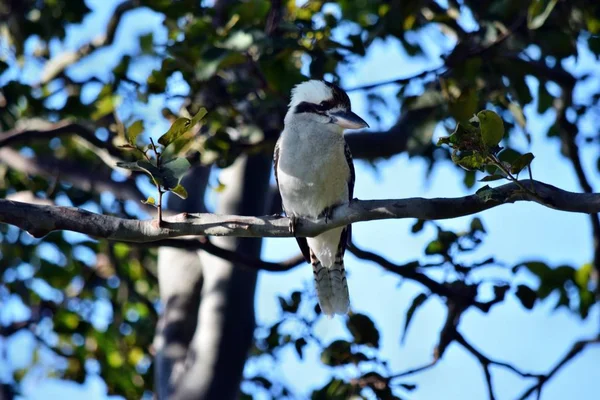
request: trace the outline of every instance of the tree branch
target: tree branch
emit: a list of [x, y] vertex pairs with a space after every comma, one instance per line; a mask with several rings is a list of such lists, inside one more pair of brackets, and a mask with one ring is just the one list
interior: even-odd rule
[[122, 152], [110, 143], [99, 139], [91, 128], [83, 124], [64, 120], [56, 123], [52, 123], [45, 121], [30, 121], [21, 127], [10, 130], [0, 134], [0, 148], [6, 146], [25, 143], [33, 140], [44, 139], [46, 140], [65, 135], [74, 134], [84, 139], [99, 148], [105, 149], [111, 155], [115, 157], [122, 157]]
[[[26, 230], [35, 237], [41, 237], [55, 230], [69, 230], [86, 234], [94, 237], [127, 242], [148, 242], [171, 238], [193, 235], [252, 237], [291, 237], [288, 219], [274, 216], [254, 217], [245, 216], [183, 213], [165, 218], [164, 226], [160, 226], [153, 220], [133, 220], [98, 214], [75, 208], [35, 205], [0, 199], [0, 222], [14, 225]], [[557, 210], [584, 213], [596, 213], [600, 211], [600, 195], [568, 192], [538, 181], [522, 180], [521, 185], [533, 186], [538, 196], [532, 196], [522, 191], [516, 183], [510, 183], [476, 194], [455, 198], [438, 198], [430, 199], [416, 198], [385, 200], [355, 200], [348, 204], [337, 207], [330, 221], [301, 219], [297, 228], [297, 235], [303, 237], [315, 236], [328, 230], [357, 222], [384, 219], [416, 218], [426, 220], [446, 219], [469, 215], [504, 204], [520, 201], [532, 201]]]
[[282, 272], [287, 271], [299, 265], [305, 261], [304, 256], [300, 254], [278, 263], [265, 261], [258, 258], [250, 257], [245, 254], [223, 248], [215, 245], [205, 237], [200, 237], [199, 240], [193, 239], [166, 239], [153, 242], [139, 244], [143, 246], [148, 245], [155, 247], [167, 247], [178, 248], [188, 250], [203, 250], [210, 254], [234, 263], [235, 265], [254, 270], [261, 270], [273, 272]]
[[90, 54], [94, 51], [102, 47], [110, 46], [114, 41], [118, 27], [124, 14], [140, 5], [140, 0], [129, 0], [123, 2], [117, 6], [107, 25], [107, 29], [105, 34], [89, 43], [85, 44], [75, 51], [71, 52], [65, 52], [49, 60], [46, 64], [42, 72], [39, 84], [44, 85], [61, 74], [71, 65]]
[[532, 394], [535, 392], [541, 393], [544, 384], [547, 382], [563, 367], [580, 353], [590, 344], [596, 344], [600, 343], [600, 335], [590, 339], [582, 340], [575, 343], [573, 345], [569, 352], [545, 375], [539, 377], [538, 383], [532, 386], [519, 397], [519, 400], [525, 400]]

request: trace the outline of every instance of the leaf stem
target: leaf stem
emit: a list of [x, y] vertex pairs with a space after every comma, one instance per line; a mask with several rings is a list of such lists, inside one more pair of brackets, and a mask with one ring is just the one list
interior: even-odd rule
[[[507, 179], [515, 183], [521, 189], [526, 193], [541, 201], [542, 203], [546, 204], [546, 200], [539, 196], [535, 191], [535, 189], [531, 190], [527, 188], [507, 169], [497, 157], [496, 155], [492, 154], [488, 155], [488, 159], [498, 168], [505, 174]], [[531, 170], [529, 167], [529, 173], [532, 181], [531, 174]]]

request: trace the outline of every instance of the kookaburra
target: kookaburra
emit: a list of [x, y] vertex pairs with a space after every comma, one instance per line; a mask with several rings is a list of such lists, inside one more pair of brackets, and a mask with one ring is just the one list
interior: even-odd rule
[[[344, 128], [353, 129], [368, 127], [367, 123], [352, 111], [349, 96], [336, 85], [321, 80], [310, 80], [297, 85], [292, 91], [290, 105], [284, 121], [285, 126], [275, 148], [274, 158], [275, 176], [282, 199], [284, 212], [292, 221], [290, 225], [293, 232], [297, 218], [329, 218], [334, 207], [352, 201], [355, 175], [351, 153], [343, 135]], [[351, 225], [330, 230], [313, 238], [296, 238], [306, 261], [312, 264], [317, 295], [322, 312], [327, 315], [346, 314], [349, 308], [349, 296], [343, 260], [345, 249], [351, 233]]]

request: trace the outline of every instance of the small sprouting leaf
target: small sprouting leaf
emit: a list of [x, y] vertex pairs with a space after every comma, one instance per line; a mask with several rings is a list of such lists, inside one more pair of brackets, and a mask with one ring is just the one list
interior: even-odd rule
[[516, 295], [519, 299], [524, 307], [529, 310], [533, 309], [537, 296], [536, 292], [527, 286], [523, 285], [518, 285]]
[[188, 195], [188, 194], [185, 188], [180, 184], [177, 185], [177, 186], [169, 190], [175, 194], [182, 199], [187, 199]]
[[485, 145], [489, 148], [497, 146], [503, 138], [505, 131], [503, 122], [499, 115], [490, 110], [482, 110], [477, 115], [479, 121], [482, 140]]
[[533, 0], [530, 5], [528, 11], [527, 21], [527, 25], [529, 29], [534, 30], [539, 28], [543, 25], [555, 6], [559, 0]]
[[521, 156], [516, 160], [513, 162], [510, 169], [512, 174], [518, 174], [521, 170], [530, 165], [535, 156], [531, 153], [526, 153]]
[[132, 145], [128, 143], [125, 144], [117, 146], [118, 148], [129, 151], [132, 150], [136, 150], [137, 148], [137, 147]]
[[148, 197], [147, 200], [143, 201], [140, 201], [144, 204], [151, 205], [153, 206], [157, 204], [156, 203], [154, 197]]
[[487, 182], [494, 181], [502, 179], [506, 178], [505, 177], [501, 175], [493, 174], [495, 175], [490, 175], [486, 176], [479, 180], [479, 182]]
[[466, 170], [482, 170], [486, 164], [486, 158], [478, 152], [474, 152], [471, 154], [464, 155], [462, 154], [460, 155], [453, 151], [451, 158], [453, 162], [461, 167]]
[[371, 347], [378, 348], [379, 344], [380, 335], [371, 318], [363, 314], [351, 314], [346, 322], [346, 326], [354, 338], [355, 343], [359, 344], [363, 344]]
[[424, 304], [424, 302], [428, 299], [428, 295], [424, 293], [421, 293], [414, 298], [412, 303], [407, 311], [401, 341], [401, 343], [404, 343], [406, 336], [407, 331], [414, 314], [419, 307]]
[[462, 123], [458, 123], [452, 134], [448, 137], [442, 137], [438, 140], [437, 145], [447, 144], [456, 149], [469, 151], [478, 150], [481, 148], [481, 137], [477, 128], [469, 124]]
[[127, 128], [127, 141], [128, 141], [130, 145], [135, 146], [136, 144], [137, 137], [142, 133], [144, 129], [144, 125], [142, 120], [137, 120], [131, 125]]

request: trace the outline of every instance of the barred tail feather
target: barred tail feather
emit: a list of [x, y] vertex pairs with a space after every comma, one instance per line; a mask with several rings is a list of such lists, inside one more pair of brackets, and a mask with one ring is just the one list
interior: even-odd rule
[[344, 315], [348, 313], [349, 307], [349, 294], [342, 256], [337, 255], [334, 263], [328, 268], [323, 266], [311, 250], [311, 264], [312, 262], [316, 290], [320, 306], [323, 313], [331, 318], [335, 314]]

